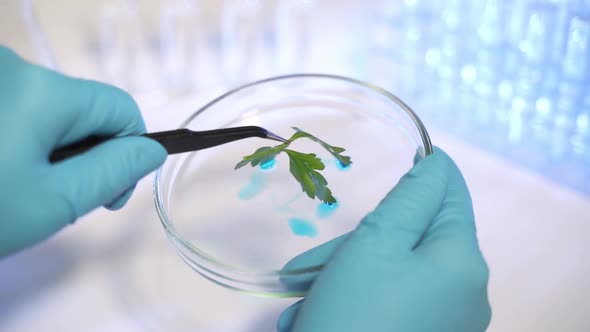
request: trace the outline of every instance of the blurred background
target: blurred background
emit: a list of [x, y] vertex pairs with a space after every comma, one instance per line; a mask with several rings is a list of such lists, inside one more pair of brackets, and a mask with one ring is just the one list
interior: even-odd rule
[[[583, 296], [590, 293], [590, 246], [585, 244], [590, 225], [590, 0], [409, 0], [371, 1], [349, 0], [85, 0], [1, 0], [0, 5], [0, 43], [9, 46], [29, 60], [67, 74], [111, 83], [129, 91], [141, 105], [149, 130], [169, 130], [214, 96], [245, 82], [276, 75], [299, 72], [333, 73], [366, 80], [393, 92], [413, 108], [425, 123], [435, 143], [455, 157], [470, 184], [477, 217], [480, 241], [491, 268], [490, 295], [495, 312], [490, 331], [588, 331], [590, 301]], [[114, 215], [99, 209], [81, 220], [76, 230], [68, 229], [43, 245], [0, 262], [0, 331], [72, 330], [121, 331], [273, 331], [277, 313], [294, 300], [254, 299], [210, 285], [183, 265], [168, 246], [151, 205], [149, 179], [142, 182], [126, 210]], [[80, 319], [74, 324], [69, 316], [74, 313]]]

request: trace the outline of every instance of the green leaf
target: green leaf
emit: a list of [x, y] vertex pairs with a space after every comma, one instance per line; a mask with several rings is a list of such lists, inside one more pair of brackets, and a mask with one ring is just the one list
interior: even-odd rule
[[272, 147], [267, 146], [259, 148], [252, 154], [244, 157], [241, 161], [236, 164], [235, 169], [240, 168], [249, 164], [253, 167], [271, 160], [276, 157], [279, 153], [284, 152], [287, 154], [290, 160], [290, 171], [293, 176], [300, 184], [303, 192], [313, 199], [316, 197], [320, 200], [326, 203], [335, 203], [336, 201], [331, 191], [327, 186], [328, 182], [319, 171], [324, 170], [325, 166], [321, 160], [315, 154], [311, 153], [307, 154], [288, 149], [289, 144], [300, 138], [308, 138], [318, 143], [338, 159], [343, 166], [347, 166], [352, 163], [350, 157], [341, 155], [345, 150], [344, 148], [330, 145], [316, 137], [293, 126], [296, 131], [289, 140], [289, 143], [285, 143]]
[[256, 150], [253, 154], [243, 157], [244, 159], [235, 165], [234, 169], [238, 169], [250, 163], [253, 167], [262, 164], [271, 160], [274, 158], [288, 146], [288, 144], [284, 143], [274, 147], [267, 147], [269, 146], [262, 147]]
[[283, 151], [286, 152], [290, 159], [290, 170], [292, 174], [298, 181], [301, 185], [303, 191], [312, 199], [316, 197], [322, 201], [328, 203], [332, 203], [336, 202], [330, 190], [327, 186], [328, 182], [317, 170], [322, 170], [326, 167], [319, 158], [314, 154], [306, 154], [287, 149]]
[[341, 155], [342, 152], [347, 151], [341, 147], [333, 146], [327, 143], [311, 134], [300, 129], [296, 127], [292, 127], [297, 131], [289, 140], [291, 142], [299, 138], [305, 137], [314, 141], [318, 143], [333, 155], [344, 167], [349, 166], [352, 162], [350, 157]]

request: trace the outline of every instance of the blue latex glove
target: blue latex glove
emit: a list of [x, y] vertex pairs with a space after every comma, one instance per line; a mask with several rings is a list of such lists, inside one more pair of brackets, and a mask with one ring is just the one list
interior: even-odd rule
[[95, 82], [67, 77], [24, 61], [9, 49], [0, 46], [0, 154], [1, 158], [0, 195], [0, 257], [14, 252], [44, 239], [93, 209], [102, 205], [112, 209], [121, 208], [129, 197], [137, 181], [163, 163], [166, 157], [166, 151], [159, 143], [144, 137], [132, 137], [118, 138], [103, 144], [83, 154], [55, 164], [49, 164], [48, 157], [54, 149], [93, 135], [123, 136], [140, 134], [145, 131], [143, 120], [136, 104], [128, 94], [117, 88]]
[[372, 213], [368, 215], [352, 233], [316, 248], [294, 259], [285, 268], [289, 270], [326, 262], [324, 269], [316, 278], [304, 299], [284, 311], [278, 322], [278, 331], [331, 332], [379, 331], [470, 332], [484, 331], [489, 324], [491, 313], [487, 295], [488, 269], [478, 246], [470, 196], [462, 175], [451, 159], [441, 149], [435, 149], [435, 153], [418, 162]]

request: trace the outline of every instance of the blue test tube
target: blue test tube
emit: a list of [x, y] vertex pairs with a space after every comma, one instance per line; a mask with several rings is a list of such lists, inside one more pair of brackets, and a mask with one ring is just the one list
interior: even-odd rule
[[[553, 50], [556, 41], [555, 30], [558, 12], [558, 5], [547, 3], [531, 5], [522, 40], [518, 43], [519, 55], [518, 68], [515, 73], [514, 80], [514, 94], [511, 112], [519, 112], [526, 117], [532, 116], [532, 121], [544, 125], [551, 112], [552, 98], [552, 88], [545, 85], [550, 72], [555, 71], [556, 61], [553, 56]], [[535, 114], [530, 113], [536, 110]]]
[[463, 81], [461, 74], [463, 66], [467, 61], [472, 60], [469, 56], [470, 46], [476, 44], [476, 39], [472, 32], [472, 18], [469, 14], [473, 8], [473, 2], [466, 0], [452, 0], [439, 3], [433, 18], [433, 26], [431, 32], [431, 37], [425, 52], [425, 62], [429, 75], [422, 75], [432, 83], [434, 88], [430, 88], [433, 104], [428, 108], [432, 110], [432, 116], [439, 125], [450, 128], [459, 133], [465, 132], [474, 124], [469, 122], [472, 114], [474, 100], [470, 93], [471, 85]]
[[581, 82], [589, 79], [590, 67], [590, 17], [586, 18], [579, 16], [572, 18], [569, 27], [567, 41], [564, 57], [562, 63], [562, 73], [565, 78]]
[[428, 66], [434, 67], [440, 79], [445, 80], [458, 80], [461, 70], [461, 66], [464, 61], [470, 40], [466, 37], [466, 33], [469, 29], [469, 19], [465, 17], [465, 13], [470, 11], [471, 2], [466, 0], [452, 0], [445, 2], [441, 10], [435, 30], [438, 38], [433, 38], [432, 47], [427, 50], [426, 55], [426, 62]]
[[578, 3], [576, 4], [575, 13], [579, 15], [586, 16], [590, 16], [590, 0], [578, 0]]
[[487, 47], [497, 47], [503, 44], [505, 40], [505, 34], [504, 36], [506, 12], [509, 8], [507, 1], [499, 0], [487, 0], [484, 5], [482, 14], [479, 20], [479, 25], [477, 29], [477, 35], [482, 46]]
[[401, 7], [398, 3], [382, 0], [375, 7], [370, 13], [371, 22], [370, 27], [370, 36], [371, 34], [370, 47], [369, 76], [372, 81], [383, 87], [399, 94], [399, 88], [403, 86], [397, 77], [399, 62], [395, 56], [398, 48], [400, 31], [402, 30], [401, 25], [402, 20]]
[[[581, 109], [576, 118], [575, 130], [570, 141], [572, 152], [575, 158], [580, 162], [587, 173], [587, 176], [590, 177], [590, 104], [587, 105], [583, 104]], [[586, 92], [590, 93], [590, 88], [588, 88]]]
[[423, 18], [429, 18], [436, 10], [439, 2], [435, 0], [402, 0], [402, 5], [404, 16], [408, 17]]
[[555, 37], [554, 33], [556, 26], [558, 6], [550, 4], [538, 5], [531, 8], [530, 13], [527, 20], [525, 32], [523, 38], [518, 45], [523, 59], [523, 63], [534, 66], [544, 66], [552, 62], [552, 51], [555, 47], [554, 43]]
[[549, 70], [552, 70], [555, 65], [557, 60], [554, 56], [553, 50], [556, 46], [556, 31], [559, 7], [553, 4], [540, 4], [530, 7], [529, 13], [524, 34], [522, 39], [518, 45], [520, 57], [519, 65], [519, 69], [516, 74], [516, 88], [519, 94], [528, 96], [538, 90], [543, 84]]
[[403, 22], [402, 6], [397, 2], [393, 2], [384, 0], [379, 2], [371, 13], [371, 59], [369, 62], [371, 80], [377, 84], [398, 93], [400, 88], [404, 86], [398, 78], [399, 69], [399, 57], [395, 57], [398, 52], [400, 40], [399, 35], [402, 30]]
[[430, 0], [404, 0], [402, 4], [402, 8], [400, 12], [401, 18], [401, 23], [395, 23], [399, 25], [399, 42], [391, 52], [392, 57], [399, 65], [399, 76], [403, 83], [401, 94], [412, 103], [414, 104], [420, 100], [417, 96], [429, 90], [429, 86], [425, 86], [431, 82], [423, 77], [430, 76], [425, 65], [426, 60], [425, 57], [426, 51], [431, 42], [431, 28], [432, 22], [431, 17], [432, 9]]
[[482, 14], [479, 18], [479, 23], [476, 28], [477, 34], [477, 44], [474, 49], [474, 65], [476, 70], [474, 84], [473, 86], [475, 93], [484, 98], [488, 98], [494, 94], [502, 75], [506, 42], [505, 32], [507, 13], [509, 9], [509, 2], [506, 0], [489, 0], [484, 3]]
[[519, 55], [519, 43], [523, 38], [526, 31], [527, 21], [529, 13], [529, 7], [533, 0], [516, 0], [510, 5], [510, 9], [507, 13], [507, 20], [505, 29], [507, 46], [505, 50], [504, 71], [504, 75], [503, 84], [512, 84], [507, 82], [512, 79], [518, 67]]
[[583, 107], [585, 91], [590, 83], [590, 20], [580, 17], [574, 17], [570, 22], [564, 56], [562, 60], [560, 79], [557, 86], [554, 104], [555, 108], [553, 116], [553, 122], [555, 126], [564, 130], [570, 130], [575, 127], [576, 117], [582, 107]]
[[[510, 126], [528, 127], [532, 125], [533, 134], [541, 141], [548, 131], [547, 123], [552, 111], [552, 97], [553, 91], [552, 86], [547, 85], [547, 80], [556, 69], [556, 60], [553, 53], [556, 41], [555, 33], [558, 20], [559, 5], [554, 3], [532, 3], [528, 5], [527, 16], [521, 40], [516, 44], [518, 50], [517, 65], [514, 73], [513, 88], [513, 94], [510, 111]], [[519, 128], [520, 135], [527, 128]]]
[[[547, 139], [554, 136], [564, 137], [565, 133], [561, 131], [557, 132], [553, 129], [550, 122], [555, 118], [555, 107], [556, 77], [559, 72], [559, 65], [561, 49], [560, 45], [564, 28], [562, 17], [563, 4], [550, 2], [531, 4], [524, 37], [519, 44], [520, 57], [519, 66], [516, 72], [515, 79], [513, 105], [519, 104], [523, 105], [526, 119], [532, 130], [533, 138], [539, 146], [567, 141]], [[563, 150], [561, 145], [559, 151]]]

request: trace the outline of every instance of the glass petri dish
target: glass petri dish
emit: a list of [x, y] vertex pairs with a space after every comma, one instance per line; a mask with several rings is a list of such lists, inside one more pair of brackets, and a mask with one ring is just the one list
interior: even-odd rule
[[432, 146], [426, 129], [414, 112], [397, 97], [378, 87], [352, 78], [323, 74], [297, 74], [271, 78], [244, 85], [220, 96], [197, 111], [182, 123], [181, 127], [196, 130], [251, 125], [261, 126], [283, 137], [290, 137], [294, 131], [292, 127], [298, 127], [334, 145], [345, 148], [353, 163], [345, 168], [318, 144], [306, 139], [297, 140], [289, 147], [297, 151], [316, 154], [327, 165], [322, 172], [338, 203], [330, 206], [304, 194], [298, 182], [290, 174], [288, 157], [282, 153], [271, 163], [255, 167], [247, 166], [234, 171], [235, 164], [261, 146], [274, 146], [276, 142], [257, 138], [247, 139], [200, 151], [170, 156], [164, 165], [155, 173], [154, 192], [156, 209], [166, 233], [180, 256], [191, 268], [210, 280], [225, 287], [257, 295], [281, 297], [302, 296], [307, 289], [302, 280], [308, 280], [321, 271], [323, 265], [301, 266], [286, 270], [285, 265], [297, 255], [354, 230], [366, 214], [372, 210], [412, 166], [415, 157], [422, 158], [432, 153]]

